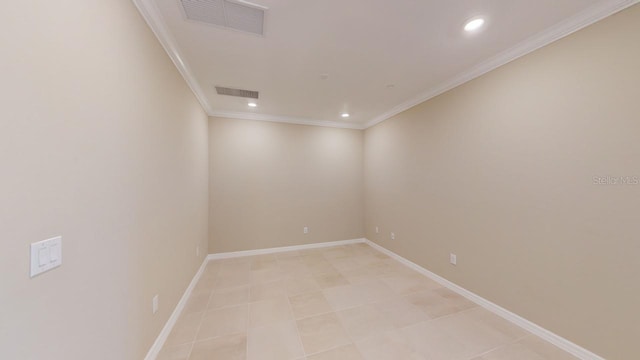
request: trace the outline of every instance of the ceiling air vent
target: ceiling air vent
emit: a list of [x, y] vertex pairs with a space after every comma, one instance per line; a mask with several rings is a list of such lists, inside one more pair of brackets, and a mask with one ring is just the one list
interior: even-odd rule
[[240, 97], [247, 98], [258, 99], [259, 97], [259, 92], [257, 91], [238, 89], [223, 87], [216, 86], [215, 88], [218, 94], [220, 95], [224, 95]]
[[264, 29], [264, 19], [266, 8], [261, 6], [249, 3], [239, 0], [181, 0], [186, 16], [189, 19], [246, 32], [263, 35]]

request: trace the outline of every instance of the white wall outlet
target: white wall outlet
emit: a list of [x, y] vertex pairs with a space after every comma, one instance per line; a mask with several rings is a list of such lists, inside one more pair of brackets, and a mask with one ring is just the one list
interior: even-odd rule
[[390, 238], [391, 240], [395, 240], [395, 233], [391, 232], [390, 234]]
[[305, 226], [303, 229], [303, 233], [305, 234], [308, 234], [309, 232], [309, 227]]
[[153, 314], [156, 314], [159, 308], [159, 295], [157, 294], [153, 297], [152, 302], [152, 310]]
[[61, 265], [62, 261], [62, 236], [56, 237], [31, 244], [30, 252], [31, 256], [30, 277], [33, 277], [42, 273], [48, 271]]
[[378, 234], [379, 232], [379, 228], [377, 225], [375, 228], [375, 233]]
[[453, 265], [457, 265], [457, 258], [456, 254], [450, 253], [450, 263]]

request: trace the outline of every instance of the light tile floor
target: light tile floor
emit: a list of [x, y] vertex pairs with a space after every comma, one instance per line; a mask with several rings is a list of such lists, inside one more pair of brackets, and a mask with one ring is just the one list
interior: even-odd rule
[[329, 359], [342, 360], [360, 359], [375, 360], [511, 360], [576, 359], [563, 351], [489, 312], [365, 244], [355, 244], [344, 246], [222, 260], [210, 262], [157, 360], [325, 360]]

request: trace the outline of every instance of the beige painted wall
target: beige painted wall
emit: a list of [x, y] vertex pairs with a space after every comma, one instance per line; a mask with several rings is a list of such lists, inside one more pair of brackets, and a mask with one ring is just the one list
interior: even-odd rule
[[[204, 258], [195, 257], [197, 244], [207, 254], [208, 118], [130, 0], [88, 1], [26, 1], [5, 2], [0, 13], [0, 80], [0, 320], [0, 359], [31, 360], [41, 359], [62, 360], [91, 359], [142, 360]], [[63, 266], [30, 280], [29, 275], [29, 243], [63, 235]], [[151, 298], [160, 293], [160, 311], [154, 317], [151, 313]]]
[[[640, 317], [640, 185], [594, 185], [594, 176], [640, 176], [640, 4], [411, 109], [365, 131], [365, 180], [366, 234], [369, 239], [522, 316], [609, 359], [639, 359]], [[450, 251], [457, 254], [458, 266], [448, 264]], [[396, 241], [389, 241], [390, 231], [396, 232]], [[374, 233], [376, 224], [382, 233]]]
[[[210, 232], [209, 249], [211, 253], [247, 250], [351, 239], [363, 237], [363, 131], [233, 119], [211, 118], [209, 126], [210, 132]], [[309, 234], [302, 234], [305, 226], [310, 228]]]

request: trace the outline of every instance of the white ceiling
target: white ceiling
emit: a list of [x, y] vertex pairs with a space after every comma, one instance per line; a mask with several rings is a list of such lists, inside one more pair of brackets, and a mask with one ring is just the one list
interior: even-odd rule
[[[257, 4], [267, 7], [263, 37], [185, 19], [180, 0], [133, 0], [136, 4], [210, 115], [344, 127], [365, 128], [522, 55], [633, 4], [634, 0], [319, 0], [251, 0]], [[260, 91], [257, 109], [248, 108], [246, 99], [216, 95], [215, 85]], [[488, 24], [480, 31], [471, 35], [462, 30], [466, 20], [479, 15], [486, 17]], [[339, 114], [345, 111], [351, 114], [350, 118], [342, 119]], [[329, 74], [323, 81], [321, 74]]]

